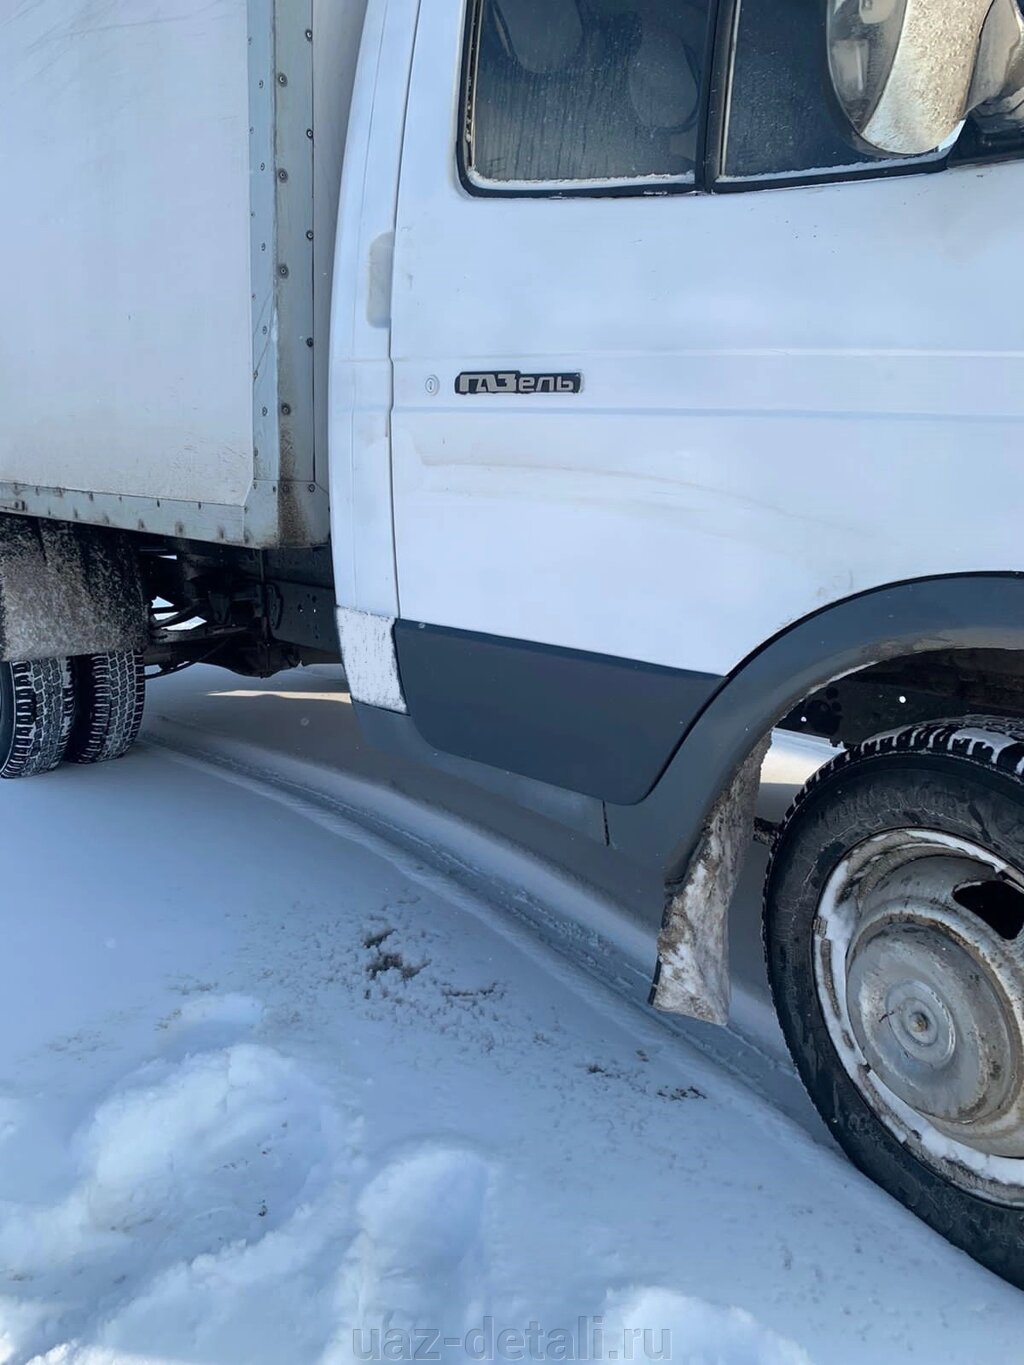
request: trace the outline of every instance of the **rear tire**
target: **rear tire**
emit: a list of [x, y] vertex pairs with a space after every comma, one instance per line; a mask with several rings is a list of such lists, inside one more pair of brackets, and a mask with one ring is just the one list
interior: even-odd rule
[[82, 764], [107, 761], [123, 757], [135, 743], [142, 722], [145, 700], [145, 678], [142, 656], [131, 652], [120, 652], [79, 657], [71, 661], [76, 693], [76, 713], [65, 755], [67, 761]]
[[33, 662], [16, 661], [0, 663], [0, 780], [33, 776], [53, 770], [63, 759], [75, 716], [75, 690], [70, 661], [66, 659], [47, 659]]

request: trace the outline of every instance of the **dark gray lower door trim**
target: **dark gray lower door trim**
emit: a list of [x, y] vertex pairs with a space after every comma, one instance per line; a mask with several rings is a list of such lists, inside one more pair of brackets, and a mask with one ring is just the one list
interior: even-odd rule
[[427, 744], [435, 749], [626, 807], [641, 800], [651, 790], [688, 727], [722, 680], [712, 675], [674, 670], [629, 660], [400, 620], [395, 626], [394, 637], [403, 693], [412, 722]]

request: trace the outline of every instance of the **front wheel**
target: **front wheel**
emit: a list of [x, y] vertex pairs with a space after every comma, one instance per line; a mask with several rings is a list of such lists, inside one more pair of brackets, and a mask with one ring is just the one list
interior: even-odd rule
[[859, 1167], [942, 1234], [1003, 1277], [1024, 1288], [1024, 780], [1024, 726], [994, 717], [917, 726], [870, 741], [834, 760], [808, 783], [785, 822], [774, 850], [766, 887], [765, 943], [771, 989], [787, 1042], [811, 1098], [845, 1151]]

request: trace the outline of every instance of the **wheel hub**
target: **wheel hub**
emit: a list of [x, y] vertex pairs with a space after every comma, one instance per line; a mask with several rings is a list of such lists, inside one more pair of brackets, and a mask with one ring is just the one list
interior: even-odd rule
[[983, 1124], [1004, 1112], [1015, 1080], [1020, 1074], [1021, 1041], [1016, 1023], [981, 959], [937, 927], [909, 919], [883, 925], [851, 944], [847, 973], [847, 997], [853, 1031], [870, 1067], [899, 1098], [949, 1131], [971, 1125], [976, 1138], [981, 1139]]

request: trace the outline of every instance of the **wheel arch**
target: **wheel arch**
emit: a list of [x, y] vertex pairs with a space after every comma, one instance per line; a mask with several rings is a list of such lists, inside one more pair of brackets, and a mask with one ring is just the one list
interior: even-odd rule
[[639, 805], [606, 807], [609, 843], [640, 862], [656, 862], [664, 871], [668, 894], [652, 997], [659, 1007], [724, 1023], [728, 1007], [725, 923], [740, 859], [723, 855], [723, 840], [749, 837], [758, 784], [750, 778], [774, 726], [804, 700], [833, 681], [889, 660], [937, 651], [1006, 650], [1024, 652], [1024, 573], [979, 573], [910, 580], [873, 589], [831, 605], [787, 627], [759, 647], [727, 676], [688, 728], [649, 795]]

